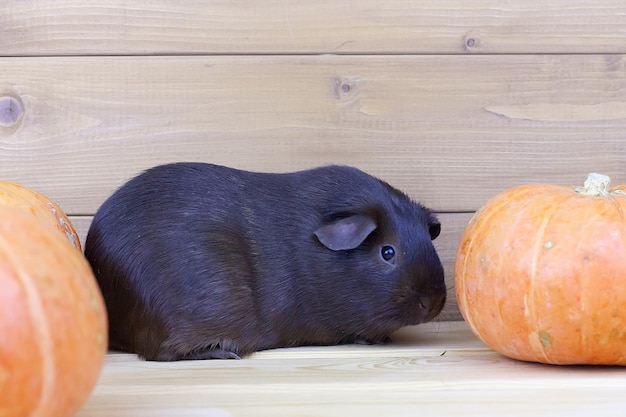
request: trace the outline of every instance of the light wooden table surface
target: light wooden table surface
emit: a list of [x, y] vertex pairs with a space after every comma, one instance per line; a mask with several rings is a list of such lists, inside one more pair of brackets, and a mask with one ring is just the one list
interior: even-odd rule
[[626, 368], [615, 367], [553, 366], [509, 360], [492, 351], [474, 337], [464, 323], [443, 322], [404, 329], [396, 334], [392, 344], [380, 346], [311, 347], [265, 351], [241, 360], [190, 361], [173, 363], [140, 362], [135, 355], [109, 353], [100, 382], [78, 417], [203, 416], [289, 416], [519, 416], [523, 415], [578, 416], [626, 416]]

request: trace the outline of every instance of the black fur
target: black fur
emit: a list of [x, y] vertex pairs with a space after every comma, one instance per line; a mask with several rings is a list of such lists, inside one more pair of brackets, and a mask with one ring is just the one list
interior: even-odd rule
[[[352, 167], [331, 166], [287, 174], [254, 173], [203, 163], [177, 163], [155, 167], [129, 181], [103, 203], [95, 216], [86, 241], [85, 254], [95, 273], [106, 302], [110, 324], [110, 347], [137, 353], [145, 359], [165, 361], [186, 359], [237, 358], [262, 349], [313, 344], [322, 345], [356, 342], [382, 342], [397, 328], [433, 320], [443, 307], [446, 295], [443, 268], [431, 242], [439, 233], [440, 224], [429, 211], [389, 185]], [[388, 261], [381, 256], [381, 248], [391, 246], [396, 256]], [[344, 236], [358, 230], [365, 237]], [[334, 241], [341, 249], [331, 248]]]

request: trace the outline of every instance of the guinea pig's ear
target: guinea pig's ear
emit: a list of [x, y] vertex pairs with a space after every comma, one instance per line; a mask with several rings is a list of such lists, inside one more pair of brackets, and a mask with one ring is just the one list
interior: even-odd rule
[[320, 242], [330, 250], [337, 251], [354, 249], [362, 243], [377, 226], [375, 221], [370, 216], [358, 214], [339, 219], [329, 224], [320, 227], [314, 233]]
[[441, 224], [437, 221], [436, 221], [429, 224], [429, 232], [431, 240], [433, 240], [437, 238], [440, 234], [441, 230]]

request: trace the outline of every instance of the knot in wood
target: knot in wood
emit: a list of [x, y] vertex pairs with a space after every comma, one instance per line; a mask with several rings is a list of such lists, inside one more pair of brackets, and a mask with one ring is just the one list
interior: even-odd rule
[[24, 108], [21, 102], [15, 98], [10, 96], [2, 96], [0, 99], [0, 126], [8, 127], [16, 124], [21, 117], [24, 111]]

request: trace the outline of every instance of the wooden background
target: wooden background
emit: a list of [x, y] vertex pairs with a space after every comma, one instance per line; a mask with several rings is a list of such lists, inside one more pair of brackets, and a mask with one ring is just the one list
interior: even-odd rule
[[[114, 189], [146, 167], [167, 161], [202, 160], [251, 170], [290, 171], [328, 163], [352, 164], [383, 178], [439, 212], [444, 231], [437, 243], [451, 285], [453, 260], [459, 235], [473, 212], [490, 197], [508, 187], [531, 182], [581, 184], [590, 170], [611, 175], [615, 183], [626, 183], [626, 4], [623, 0], [433, 1], [316, 0], [142, 1], [114, 0], [86, 1], [0, 0], [0, 178], [30, 185], [60, 203], [84, 237], [93, 212]], [[444, 319], [459, 319], [452, 291]]]

